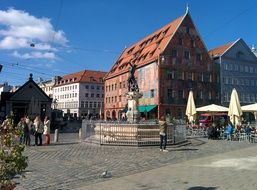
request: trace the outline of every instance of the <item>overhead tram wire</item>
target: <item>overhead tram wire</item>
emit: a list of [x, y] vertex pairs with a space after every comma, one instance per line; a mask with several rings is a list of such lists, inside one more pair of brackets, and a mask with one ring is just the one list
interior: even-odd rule
[[236, 19], [250, 10], [255, 7], [256, 7], [257, 4], [256, 4], [252, 6], [247, 8], [247, 9], [244, 10], [240, 12], [228, 20], [220, 26], [207, 33], [207, 35], [205, 37], [210, 35], [216, 32], [222, 28], [226, 27], [228, 25], [234, 21]]
[[54, 74], [50, 74], [43, 72], [41, 72], [35, 69], [27, 68], [29, 67], [20, 66], [19, 63], [8, 62], [4, 61], [4, 63], [8, 63], [12, 65], [3, 65], [9, 67], [9, 68], [13, 68], [15, 67], [17, 69], [21, 69], [31, 71], [35, 73], [43, 75], [52, 77], [52, 76], [56, 74], [52, 73]]

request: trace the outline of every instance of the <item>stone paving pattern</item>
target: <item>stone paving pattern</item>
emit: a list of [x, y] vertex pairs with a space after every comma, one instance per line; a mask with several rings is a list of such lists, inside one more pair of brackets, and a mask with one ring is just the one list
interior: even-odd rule
[[29, 159], [29, 166], [25, 173], [25, 177], [16, 179], [18, 184], [16, 188], [17, 190], [32, 189], [73, 189], [109, 180], [111, 178], [101, 178], [100, 174], [106, 170], [110, 171], [112, 175], [112, 179], [114, 179], [151, 170], [172, 164], [175, 164], [194, 159], [218, 154], [248, 147], [256, 146], [255, 144], [244, 142], [218, 140], [196, 139], [190, 139], [191, 144], [186, 146], [172, 146], [168, 147], [169, 153], [160, 152], [158, 147], [146, 147], [142, 148], [118, 146], [102, 146], [94, 144], [90, 144], [83, 142], [78, 142], [78, 133], [66, 133], [64, 134], [60, 134], [60, 142], [49, 146], [43, 146], [39, 147], [35, 146], [27, 147], [25, 153]]

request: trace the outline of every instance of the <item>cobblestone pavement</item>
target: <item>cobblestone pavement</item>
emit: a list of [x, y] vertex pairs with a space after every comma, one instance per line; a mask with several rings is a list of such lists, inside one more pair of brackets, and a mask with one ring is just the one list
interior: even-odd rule
[[257, 155], [256, 157], [257, 146], [247, 148], [214, 155], [195, 159], [175, 164], [171, 164], [155, 169], [127, 176], [89, 185], [74, 190], [101, 190], [105, 189], [130, 190], [144, 190], [148, 189], [165, 190], [214, 190], [218, 189], [225, 190], [257, 190], [257, 184], [256, 178], [257, 170]]
[[31, 189], [72, 189], [81, 187], [108, 180], [111, 178], [101, 178], [100, 174], [107, 170], [111, 173], [113, 179], [138, 173], [147, 171], [171, 164], [179, 163], [197, 158], [200, 158], [249, 147], [255, 146], [257, 145], [245, 142], [226, 141], [222, 140], [192, 139], [190, 145], [179, 147], [178, 146], [168, 147], [169, 152], [165, 153], [159, 151], [158, 147], [148, 147], [142, 148], [115, 146], [101, 146], [93, 144], [81, 143], [77, 141], [78, 134], [60, 134], [60, 143], [47, 146], [36, 147], [34, 146], [28, 147], [25, 152], [29, 159], [29, 166], [25, 173], [25, 177], [16, 179], [18, 184], [16, 190]]

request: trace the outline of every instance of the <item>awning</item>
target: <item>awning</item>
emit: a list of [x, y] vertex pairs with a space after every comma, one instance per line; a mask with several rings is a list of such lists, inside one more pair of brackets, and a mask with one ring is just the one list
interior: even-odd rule
[[138, 106], [138, 108], [139, 112], [144, 113], [145, 112], [149, 112], [153, 110], [157, 105], [142, 105]]

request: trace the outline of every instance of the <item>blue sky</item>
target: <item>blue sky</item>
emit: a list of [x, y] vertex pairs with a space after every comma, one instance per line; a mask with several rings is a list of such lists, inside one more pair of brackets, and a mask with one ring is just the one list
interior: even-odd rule
[[[123, 0], [36, 0], [0, 0], [0, 63], [4, 66], [0, 76], [0, 83], [7, 81], [12, 85], [16, 85], [23, 84], [28, 79], [29, 73], [33, 73], [35, 81], [40, 77], [44, 79], [49, 79], [56, 75], [63, 75], [85, 69], [95, 70], [108, 71], [114, 63], [123, 49], [132, 44], [178, 17], [184, 14], [186, 5], [188, 2], [190, 13], [208, 49], [233, 41], [239, 38], [243, 38], [249, 46], [253, 44], [257, 45], [257, 3], [253, 0], [232, 0], [228, 1], [220, 0], [213, 1], [199, 0], [161, 0], [157, 1], [153, 0], [133, 0], [127, 1]], [[36, 45], [31, 48], [31, 44]]]

